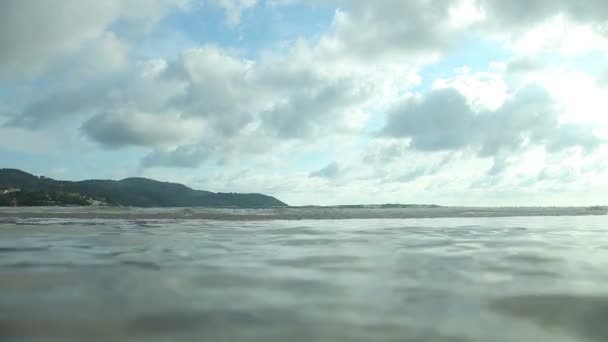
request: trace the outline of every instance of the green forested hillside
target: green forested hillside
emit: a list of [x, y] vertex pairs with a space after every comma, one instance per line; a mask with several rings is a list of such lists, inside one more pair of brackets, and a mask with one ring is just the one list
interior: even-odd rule
[[[260, 208], [286, 206], [286, 204], [271, 196], [260, 194], [215, 193], [207, 191], [194, 190], [181, 184], [162, 182], [144, 178], [129, 178], [118, 181], [110, 180], [59, 181], [44, 177], [38, 177], [17, 169], [0, 169], [0, 207], [14, 204], [26, 206], [51, 205], [85, 205], [97, 203], [112, 205], [143, 207], [223, 207]], [[13, 191], [4, 194], [5, 190]]]

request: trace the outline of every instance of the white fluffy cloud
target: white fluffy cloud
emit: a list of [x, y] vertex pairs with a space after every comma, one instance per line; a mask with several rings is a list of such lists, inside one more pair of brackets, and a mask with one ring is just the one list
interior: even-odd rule
[[[230, 145], [231, 140], [242, 138], [261, 140], [266, 138], [285, 139], [307, 139], [333, 132], [349, 132], [361, 126], [353, 125], [351, 118], [357, 113], [356, 106], [364, 102], [369, 96], [369, 91], [360, 79], [333, 77], [316, 69], [315, 65], [299, 65], [277, 76], [274, 64], [246, 60], [233, 51], [222, 49], [216, 46], [206, 46], [186, 51], [178, 60], [156, 66], [152, 62], [140, 71], [143, 82], [132, 82], [119, 89], [109, 90], [104, 102], [113, 107], [136, 112], [147, 109], [163, 112], [170, 111], [181, 114], [173, 121], [199, 120], [209, 127], [209, 131], [201, 132], [200, 144]], [[114, 113], [96, 115], [93, 128], [109, 132], [115, 130]], [[91, 135], [91, 128], [83, 131], [100, 143], [119, 147], [124, 138], [113, 142], [98, 135]], [[147, 130], [140, 132], [151, 136], [140, 141], [149, 141], [152, 147], [157, 140], [154, 135], [162, 135], [160, 130]], [[161, 98], [145, 96], [148, 92], [161, 91], [165, 94]], [[291, 54], [271, 62], [288, 64]], [[138, 125], [138, 121], [121, 120], [122, 125]], [[157, 68], [151, 75], [147, 69], [151, 67]], [[182, 153], [184, 149], [175, 149], [175, 153]], [[158, 119], [159, 127], [163, 127], [162, 120]], [[144, 96], [136, 96], [141, 91]], [[113, 127], [103, 128], [106, 124]], [[154, 87], [148, 91], [145, 87]], [[199, 154], [189, 153], [193, 157]], [[105, 120], [106, 115], [112, 119]]]
[[[272, 189], [289, 196], [286, 200], [296, 203], [311, 195], [309, 189], [325, 185], [329, 201], [342, 201], [369, 193], [384, 201], [397, 201], [405, 193], [451, 196], [481, 189], [493, 189], [507, 197], [508, 188], [561, 189], [577, 186], [576, 177], [597, 178], [602, 171], [608, 127], [605, 112], [608, 88], [601, 59], [608, 55], [608, 6], [602, 1], [530, 0], [526, 1], [460, 0], [312, 1], [316, 5], [336, 11], [325, 31], [293, 41], [268, 43], [254, 52], [214, 43], [198, 43], [170, 54], [141, 53], [138, 39], [149, 38], [163, 25], [166, 16], [211, 5], [224, 10], [227, 25], [233, 28], [249, 18], [242, 13], [256, 6], [289, 6], [298, 1], [214, 0], [160, 0], [60, 1], [8, 0], [0, 3], [0, 80], [24, 99], [1, 107], [0, 115], [9, 126], [2, 132], [61, 130], [63, 125], [103, 148], [116, 152], [136, 146], [145, 152], [139, 164], [150, 174], [161, 168], [198, 168], [204, 163], [234, 166], [234, 160], [260, 166], [244, 173], [231, 169], [209, 180], [217, 190], [246, 189], [247, 183], [274, 184]], [[453, 67], [450, 57], [475, 40], [494, 43], [511, 56], [487, 65], [459, 59]], [[424, 71], [437, 62], [447, 65], [435, 79]], [[273, 169], [296, 163], [279, 176]], [[255, 164], [276, 155], [272, 166]], [[447, 182], [439, 189], [433, 184]]]
[[578, 146], [588, 150], [596, 148], [601, 142], [588, 127], [571, 124], [560, 123], [560, 113], [555, 100], [540, 86], [528, 85], [510, 96], [504, 104], [493, 111], [483, 111], [476, 113], [467, 102], [467, 98], [454, 88], [447, 88], [436, 90], [423, 97], [415, 97], [395, 106], [390, 112], [387, 123], [382, 132], [386, 136], [409, 139], [411, 148], [426, 151], [456, 150], [469, 148], [481, 155], [492, 156], [505, 152], [517, 151], [532, 145], [541, 145], [552, 151]]

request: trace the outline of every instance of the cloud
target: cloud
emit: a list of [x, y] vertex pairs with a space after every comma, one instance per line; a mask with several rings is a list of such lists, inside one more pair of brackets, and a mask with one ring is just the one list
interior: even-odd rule
[[317, 60], [302, 59], [299, 50], [295, 49], [277, 58], [254, 61], [244, 59], [235, 52], [214, 46], [205, 46], [200, 48], [186, 51], [183, 56], [169, 67], [169, 78], [175, 78], [187, 84], [184, 93], [172, 99], [169, 104], [190, 116], [203, 117], [212, 123], [217, 131], [227, 136], [233, 136], [248, 128], [257, 128], [260, 132], [285, 139], [316, 136], [327, 128], [334, 128], [333, 123], [340, 123], [342, 114], [366, 100], [369, 95], [363, 81], [355, 77], [328, 74], [318, 64]]
[[477, 0], [477, 5], [484, 14], [484, 19], [475, 25], [475, 30], [485, 38], [489, 38], [497, 41], [506, 49], [510, 50], [521, 56], [535, 56], [545, 54], [559, 55], [569, 57], [574, 57], [599, 51], [608, 52], [608, 39], [605, 19], [608, 15], [608, 6], [605, 1], [597, 0], [586, 0], [578, 1], [558, 0], [554, 1], [546, 0], [516, 1], [486, 0]]
[[[113, 148], [134, 145], [154, 148], [160, 141], [180, 145], [179, 135], [161, 135], [163, 139], [157, 139], [159, 132], [152, 130], [146, 134], [154, 137], [142, 137], [147, 133], [141, 130], [138, 113], [156, 113], [171, 112], [180, 114], [173, 124], [185, 124], [183, 120], [193, 120], [205, 124], [206, 132], [199, 134], [199, 144], [206, 157], [223, 158], [241, 153], [259, 153], [268, 151], [283, 141], [296, 140], [301, 141], [334, 134], [355, 134], [364, 128], [362, 112], [356, 108], [365, 103], [372, 96], [369, 87], [361, 78], [327, 74], [311, 61], [305, 60], [297, 64], [293, 61], [299, 59], [295, 50], [276, 58], [253, 61], [241, 57], [238, 52], [209, 45], [185, 51], [181, 57], [173, 61], [150, 61], [141, 65], [137, 77], [131, 76], [125, 85], [118, 82], [102, 90], [90, 89], [58, 103], [60, 97], [52, 96], [35, 108], [43, 109], [58, 107], [57, 115], [75, 114], [98, 102], [89, 100], [103, 97], [104, 106], [113, 108], [112, 113], [121, 113], [119, 117], [101, 113], [86, 124], [83, 131], [94, 140]], [[167, 165], [173, 160], [177, 161], [175, 166], [198, 165], [198, 160], [186, 164], [183, 159], [199, 157], [199, 153], [192, 153], [197, 143], [189, 141], [188, 145], [152, 153], [143, 165]], [[27, 125], [30, 120], [40, 126], [42, 121], [34, 119], [44, 114], [29, 107], [17, 123]], [[111, 140], [113, 131], [138, 135], [132, 141], [124, 137]], [[149, 116], [150, 124], [153, 119], [160, 128], [166, 124], [159, 116]], [[207, 146], [211, 137], [216, 147], [209, 154]]]
[[608, 88], [608, 70], [607, 70], [603, 72], [604, 73], [600, 76], [599, 83], [600, 85], [606, 88]]
[[196, 145], [186, 145], [171, 149], [158, 149], [146, 155], [141, 162], [141, 166], [146, 168], [153, 167], [169, 167], [192, 168], [198, 167], [201, 163], [214, 156], [215, 152], [211, 146], [200, 143]]
[[217, 6], [223, 8], [226, 14], [226, 22], [230, 27], [234, 27], [240, 23], [241, 19], [242, 12], [247, 9], [251, 8], [255, 6], [258, 0], [216, 0]]
[[129, 56], [131, 47], [128, 43], [120, 39], [117, 35], [112, 32], [105, 32], [97, 38], [84, 44], [82, 52], [70, 58], [78, 68], [72, 67], [71, 71], [75, 73], [79, 73], [81, 78], [94, 78], [99, 75], [103, 76], [122, 71], [129, 66], [130, 62]]
[[582, 0], [574, 2], [567, 0], [521, 0], [513, 1], [491, 0], [479, 0], [479, 3], [486, 12], [498, 23], [512, 27], [524, 25], [529, 25], [545, 19], [559, 15], [565, 15], [577, 21], [592, 22], [603, 22], [608, 15], [608, 4], [602, 0]]
[[0, 75], [6, 77], [15, 74], [19, 76], [30, 74], [41, 71], [46, 65], [56, 57], [62, 54], [71, 52], [79, 48], [81, 44], [102, 34], [106, 27], [116, 18], [118, 9], [113, 1], [106, 2], [70, 0], [58, 2], [53, 2], [29, 0], [7, 0], [0, 3]]
[[479, 72], [473, 73], [466, 67], [457, 70], [456, 76], [445, 78], [440, 78], [433, 81], [432, 88], [435, 89], [452, 88], [458, 90], [467, 100], [467, 104], [476, 112], [487, 110], [493, 111], [500, 107], [507, 98], [508, 86], [506, 82], [502, 79], [500, 75], [490, 72]]
[[380, 68], [386, 68], [392, 65], [398, 65], [404, 68], [433, 63], [446, 52], [453, 48], [468, 27], [477, 20], [460, 9], [469, 1], [455, 0], [447, 0], [436, 6], [425, 0], [402, 1], [398, 0], [377, 1], [355, 0], [332, 0], [317, 2], [326, 5], [338, 5], [330, 30], [321, 36], [318, 42], [313, 48], [315, 54], [321, 60], [337, 69], [341, 69], [340, 65], [368, 65], [373, 63]]
[[552, 151], [557, 151], [576, 146], [589, 150], [596, 148], [601, 142], [593, 133], [590, 128], [573, 124], [560, 124], [560, 114], [555, 102], [543, 88], [535, 85], [529, 85], [513, 94], [498, 110], [475, 113], [467, 103], [467, 99], [455, 89], [451, 88], [438, 89], [425, 96], [416, 97], [404, 101], [393, 108], [388, 115], [386, 124], [381, 132], [382, 136], [409, 139], [410, 148], [423, 151], [450, 151], [471, 149], [482, 156], [494, 156], [505, 151], [514, 152], [522, 149], [529, 145], [541, 145]]
[[364, 101], [368, 95], [361, 89], [347, 81], [339, 82], [329, 82], [322, 83], [316, 87], [294, 92], [288, 101], [280, 102], [275, 105], [268, 111], [263, 112], [263, 122], [266, 128], [281, 138], [304, 138], [320, 136], [324, 134], [331, 134], [326, 129], [341, 129], [348, 130], [347, 124], [341, 127], [323, 125], [322, 123], [343, 123], [348, 119], [346, 115], [349, 109]]
[[528, 56], [520, 56], [522, 57], [517, 57], [509, 61], [506, 65], [506, 73], [511, 74], [523, 74], [536, 71], [541, 70], [546, 66], [540, 59]]
[[[608, 154], [600, 154], [608, 129], [603, 110], [606, 96], [601, 71], [602, 63], [586, 63], [606, 54], [605, 4], [593, 1], [547, 1], [449, 0], [442, 2], [423, 0], [335, 0], [303, 2], [297, 6], [315, 6], [315, 10], [335, 12], [324, 32], [307, 26], [302, 37], [292, 41], [266, 41], [266, 32], [240, 50], [239, 30], [228, 30], [267, 10], [251, 10], [256, 6], [275, 6], [272, 11], [284, 10], [298, 0], [255, 1], [251, 0], [130, 0], [41, 2], [7, 0], [0, 7], [0, 86], [11, 91], [0, 96], [7, 143], [26, 136], [29, 141], [14, 148], [30, 152], [42, 146], [56, 150], [70, 149], [46, 143], [63, 135], [95, 142], [86, 148], [101, 154], [141, 153], [138, 172], [151, 175], [200, 174], [163, 168], [200, 169], [201, 187], [226, 190], [278, 191], [293, 203], [366, 200], [371, 196], [381, 202], [432, 201], [438, 197], [447, 202], [461, 204], [465, 193], [484, 201], [482, 190], [495, 189], [503, 196], [514, 187], [557, 190], [561, 181], [575, 187], [574, 178], [596, 174]], [[203, 21], [210, 6], [225, 12], [225, 24], [212, 19], [213, 32], [192, 32], [188, 22], [200, 14]], [[186, 37], [182, 43], [166, 46], [158, 36], [169, 32]], [[307, 157], [335, 161], [317, 170]], [[257, 20], [248, 21], [246, 29], [268, 29]], [[505, 59], [492, 62], [487, 71], [485, 53]], [[579, 153], [584, 157], [561, 163], [560, 158]], [[177, 11], [191, 10], [183, 23]], [[594, 172], [577, 169], [576, 163], [583, 163]], [[482, 46], [488, 49], [483, 55], [474, 50]], [[137, 146], [124, 153], [116, 150]], [[38, 133], [40, 142], [32, 143]]]
[[341, 166], [337, 162], [333, 162], [318, 170], [310, 173], [308, 177], [317, 178], [334, 179], [340, 176], [343, 170]]
[[9, 117], [8, 126], [23, 127], [30, 129], [41, 130], [51, 125], [68, 121], [79, 120], [104, 112], [161, 112], [165, 111], [167, 101], [183, 92], [184, 85], [178, 80], [162, 79], [168, 63], [160, 58], [137, 63], [126, 68], [121, 68], [119, 72], [109, 74], [89, 80], [84, 72], [79, 72], [80, 78], [67, 82], [63, 79], [49, 80], [49, 86], [41, 88], [31, 96], [22, 109]]
[[136, 112], [124, 113], [113, 113], [99, 114], [90, 119], [83, 124], [82, 129], [90, 138], [103, 145], [112, 148], [117, 148], [127, 146], [143, 146], [147, 147], [182, 141], [202, 131], [202, 125], [198, 122], [191, 120], [184, 120], [177, 115], [162, 115]]
[[376, 139], [367, 149], [366, 153], [363, 157], [363, 164], [388, 164], [398, 159], [402, 158], [404, 154], [408, 151], [408, 143], [398, 140]]
[[[68, 118], [88, 118], [82, 131], [95, 141], [111, 148], [136, 145], [154, 148], [160, 143], [178, 145], [182, 143], [178, 135], [151, 131], [148, 136], [138, 128], [141, 113], [149, 113], [148, 120], [156, 120], [160, 126], [165, 122], [150, 113], [179, 113], [181, 119], [200, 120], [209, 129], [223, 153], [229, 151], [229, 155], [245, 151], [264, 152], [282, 141], [295, 140], [303, 141], [333, 134], [356, 134], [364, 129], [369, 107], [381, 108], [389, 94], [377, 90], [386, 89], [387, 84], [395, 84], [394, 93], [415, 82], [416, 63], [408, 64], [409, 54], [418, 49], [424, 50], [433, 44], [420, 43], [397, 48], [398, 54], [381, 52], [391, 46], [366, 46], [382, 40], [391, 31], [389, 27], [383, 27], [362, 41], [356, 40], [355, 26], [373, 20], [383, 25], [383, 15], [394, 10], [413, 10], [424, 5], [419, 1], [407, 6], [398, 5], [384, 6], [378, 10], [362, 1], [354, 4], [347, 20], [343, 12], [337, 13], [332, 31], [318, 40], [298, 43], [286, 51], [252, 60], [244, 59], [240, 52], [211, 45], [186, 50], [179, 58], [169, 61], [150, 60], [134, 69], [132, 65], [121, 74], [91, 84], [81, 83], [65, 86], [57, 86], [55, 90], [30, 102], [10, 123], [15, 126], [42, 129], [45, 125]], [[103, 37], [100, 46], [121, 46], [116, 35], [103, 33], [104, 27], [117, 18], [115, 13], [112, 18], [96, 26], [96, 35]], [[397, 39], [416, 38], [419, 32], [418, 24], [440, 21], [438, 17], [431, 17], [402, 28]], [[381, 65], [370, 63], [365, 54], [369, 47], [377, 50], [387, 64]], [[252, 148], [237, 147], [229, 141], [244, 141], [245, 137], [251, 141], [264, 141], [268, 146]], [[121, 66], [125, 58], [110, 56], [109, 60]], [[162, 151], [164, 156], [182, 151], [177, 149]], [[391, 24], [398, 24], [398, 17], [391, 14]], [[246, 7], [254, 2], [243, 2], [235, 5]], [[202, 139], [199, 144], [204, 151], [206, 142]], [[337, 42], [342, 51], [335, 50], [333, 44]], [[173, 158], [162, 158], [166, 164]], [[91, 69], [104, 66], [92, 64]], [[131, 140], [125, 134], [135, 134]], [[116, 52], [120, 49], [103, 49]], [[429, 31], [428, 38], [435, 36]], [[196, 152], [187, 156], [196, 157]]]
[[32, 129], [40, 129], [54, 122], [59, 121], [76, 113], [88, 113], [106, 105], [108, 98], [106, 84], [91, 84], [90, 86], [82, 88], [69, 86], [65, 88], [38, 99], [34, 98], [27, 104], [24, 109], [10, 116], [6, 126], [20, 127]]
[[108, 0], [102, 1], [86, 0], [41, 1], [33, 0], [8, 0], [0, 2], [0, 78], [16, 78], [37, 76], [44, 72], [65, 57], [80, 51], [85, 43], [97, 39], [101, 39], [108, 34], [110, 25], [122, 19], [129, 25], [153, 25], [171, 10], [184, 7], [188, 1], [178, 0]]
[[430, 151], [453, 150], [459, 149], [468, 145], [470, 137], [468, 132], [472, 129], [469, 125], [471, 120], [474, 116], [466, 102], [466, 98], [453, 88], [437, 90], [425, 97], [408, 101], [396, 107], [389, 114], [387, 123], [382, 131], [382, 135], [411, 139], [411, 147], [420, 150]]
[[198, 117], [204, 118], [212, 124], [216, 130], [226, 136], [231, 136], [236, 134], [253, 120], [253, 114], [261, 110], [266, 105], [268, 94], [257, 88], [254, 72], [255, 63], [244, 59], [235, 52], [208, 45], [203, 47], [188, 50], [176, 61], [170, 64], [164, 77], [175, 80], [185, 85], [184, 92], [169, 100], [167, 106], [183, 112], [185, 116]]

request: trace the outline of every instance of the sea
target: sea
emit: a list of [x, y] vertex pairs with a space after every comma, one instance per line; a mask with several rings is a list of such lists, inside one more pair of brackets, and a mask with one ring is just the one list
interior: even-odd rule
[[118, 208], [0, 208], [0, 341], [392, 341], [416, 342], [531, 341], [608, 341], [608, 217], [604, 208], [479, 208], [411, 207], [390, 208], [364, 207], [314, 207], [262, 209], [258, 210], [186, 208], [152, 209]]

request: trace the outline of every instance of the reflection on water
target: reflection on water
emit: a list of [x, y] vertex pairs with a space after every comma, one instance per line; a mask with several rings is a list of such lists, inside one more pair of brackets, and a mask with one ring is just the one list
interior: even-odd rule
[[593, 341], [608, 341], [608, 325], [603, 323], [608, 315], [608, 243], [605, 238], [607, 216], [579, 217], [479, 218], [262, 221], [215, 221], [192, 219], [6, 219], [0, 226], [0, 340], [5, 341], [286, 341]]

